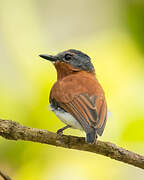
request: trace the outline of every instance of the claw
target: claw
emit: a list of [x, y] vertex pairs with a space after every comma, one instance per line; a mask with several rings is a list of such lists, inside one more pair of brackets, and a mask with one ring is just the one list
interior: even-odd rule
[[63, 133], [63, 129], [59, 129], [58, 131], [57, 129], [57, 134], [62, 135]]
[[64, 130], [70, 127], [69, 125], [68, 125], [64, 127], [58, 130], [57, 129], [57, 134], [62, 135]]

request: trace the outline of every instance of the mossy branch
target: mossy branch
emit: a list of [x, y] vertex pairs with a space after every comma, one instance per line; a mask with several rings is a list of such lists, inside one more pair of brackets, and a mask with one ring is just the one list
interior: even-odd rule
[[86, 143], [84, 138], [83, 137], [79, 137], [63, 135], [57, 135], [56, 133], [50, 132], [46, 130], [42, 130], [40, 129], [23, 126], [16, 122], [9, 120], [1, 120], [0, 118], [0, 136], [10, 140], [20, 140], [29, 141], [47, 144], [71, 149], [75, 149], [94, 153], [103, 155], [122, 162], [144, 169], [144, 156], [138, 154], [117, 146], [116, 145], [109, 142], [103, 142], [98, 140], [96, 144], [88, 144]]

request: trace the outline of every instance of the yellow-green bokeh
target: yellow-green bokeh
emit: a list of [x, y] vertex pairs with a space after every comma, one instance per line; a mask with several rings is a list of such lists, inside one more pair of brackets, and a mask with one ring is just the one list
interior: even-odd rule
[[[18, 0], [9, 1], [7, 0], [0, 0], [0, 48], [1, 52], [0, 55], [0, 118], [5, 119], [12, 119], [24, 125], [38, 128], [47, 129], [54, 132], [63, 125], [48, 108], [48, 98], [51, 87], [56, 80], [56, 72], [52, 64], [39, 58], [38, 54], [45, 53], [54, 54], [67, 49], [72, 48], [82, 50], [90, 56], [95, 67], [97, 77], [104, 88], [110, 114], [103, 136], [98, 139], [113, 142], [123, 147], [142, 154], [144, 153], [144, 135], [143, 131], [144, 125], [144, 62], [143, 49], [144, 45], [143, 38], [144, 23], [142, 20], [144, 9], [144, 2], [139, 0], [131, 2], [116, 0], [91, 1], [85, 0], [75, 1], [41, 0], [43, 1], [29, 0], [22, 1]], [[119, 179], [143, 180], [144, 172], [137, 168], [95, 154], [34, 143], [18, 141], [19, 142], [10, 141], [0, 138], [0, 169], [16, 180], [37, 180], [41, 179], [46, 180], [84, 180], [99, 179], [104, 180]], [[77, 130], [68, 130], [64, 133], [81, 136], [85, 135]]]

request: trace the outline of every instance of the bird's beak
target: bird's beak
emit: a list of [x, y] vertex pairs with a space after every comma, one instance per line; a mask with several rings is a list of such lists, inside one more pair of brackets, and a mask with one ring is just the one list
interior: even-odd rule
[[53, 62], [55, 62], [59, 59], [55, 56], [44, 54], [42, 54], [38, 56], [40, 56], [40, 57], [50, 61]]

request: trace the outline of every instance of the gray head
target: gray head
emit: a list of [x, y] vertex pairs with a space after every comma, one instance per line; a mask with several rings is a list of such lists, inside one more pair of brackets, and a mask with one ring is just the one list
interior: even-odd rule
[[94, 72], [94, 68], [91, 62], [91, 60], [89, 56], [80, 51], [73, 49], [71, 49], [60, 53], [55, 56], [49, 55], [40, 55], [40, 57], [41, 57], [48, 60], [53, 62], [54, 63], [59, 61], [60, 62], [64, 62], [71, 65], [72, 66], [78, 69], [90, 72]]

